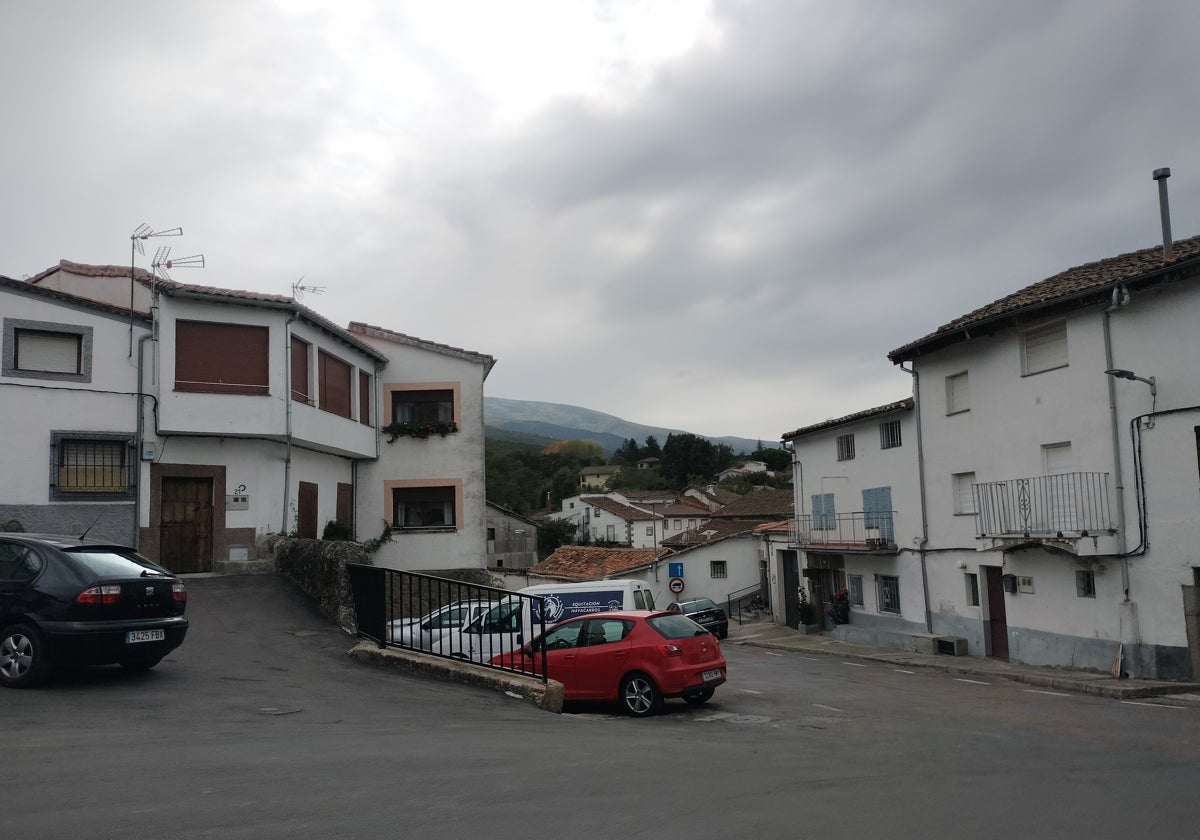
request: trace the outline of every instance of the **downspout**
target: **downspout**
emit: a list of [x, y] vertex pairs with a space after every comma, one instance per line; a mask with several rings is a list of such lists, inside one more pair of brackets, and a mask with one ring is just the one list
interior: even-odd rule
[[914, 409], [917, 440], [918, 472], [919, 492], [921, 516], [921, 534], [918, 548], [920, 560], [925, 615], [926, 633], [933, 634], [930, 601], [927, 564], [928, 523], [926, 493], [926, 483], [921, 414], [921, 400], [919, 390], [919, 375], [915, 368], [910, 369], [899, 363], [900, 369], [911, 375], [913, 383]]
[[144, 363], [144, 343], [155, 338], [152, 332], [138, 338], [136, 416], [136, 427], [135, 440], [137, 464], [137, 477], [134, 487], [134, 498], [135, 524], [133, 539], [133, 546], [135, 550], [140, 550], [140, 512], [142, 479], [141, 474], [141, 454], [143, 450], [144, 422], [144, 401], [145, 395], [143, 389]]
[[[1121, 558], [1121, 575], [1123, 596], [1126, 603], [1130, 602], [1130, 587], [1129, 562], [1126, 553], [1128, 549], [1124, 495], [1123, 471], [1120, 449], [1119, 425], [1116, 402], [1115, 377], [1106, 376], [1108, 393], [1114, 478], [1116, 497], [1118, 540], [1118, 553]], [[1111, 370], [1115, 367], [1113, 356], [1110, 319], [1112, 312], [1128, 304], [1130, 298], [1128, 290], [1123, 286], [1113, 287], [1110, 305], [1104, 309], [1102, 322], [1105, 357], [1105, 370]]]
[[284, 352], [286, 377], [284, 385], [286, 446], [284, 483], [283, 494], [281, 534], [288, 534], [288, 513], [290, 501], [290, 490], [292, 451], [292, 400], [291, 396], [292, 388], [291, 340], [291, 326], [299, 317], [299, 311], [294, 311], [285, 324], [284, 336], [285, 342]]

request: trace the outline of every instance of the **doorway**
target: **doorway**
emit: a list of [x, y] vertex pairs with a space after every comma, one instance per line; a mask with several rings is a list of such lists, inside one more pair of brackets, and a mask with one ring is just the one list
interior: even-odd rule
[[983, 566], [985, 573], [987, 605], [987, 634], [991, 657], [1005, 661], [1009, 659], [1008, 633], [1002, 568], [994, 566]]
[[212, 572], [213, 479], [209, 478], [183, 477], [163, 477], [161, 485], [160, 533], [158, 561], [169, 570], [178, 574]]

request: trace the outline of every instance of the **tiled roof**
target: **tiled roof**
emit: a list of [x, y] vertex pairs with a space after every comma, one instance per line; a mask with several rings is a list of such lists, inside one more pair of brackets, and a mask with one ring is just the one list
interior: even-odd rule
[[[282, 308], [300, 313], [311, 322], [355, 348], [380, 361], [387, 361], [387, 357], [323, 316], [287, 296], [180, 283], [167, 279], [155, 277], [141, 269], [135, 269], [134, 276], [137, 283], [148, 287], [152, 286], [168, 296], [205, 299], [228, 303], [237, 303], [275, 308]], [[81, 264], [61, 259], [59, 265], [48, 269], [34, 276], [27, 282], [34, 284], [57, 271], [63, 271], [82, 276], [129, 278], [131, 268], [123, 266]]]
[[789, 440], [831, 428], [851, 424], [865, 419], [899, 411], [909, 411], [914, 408], [914, 400], [910, 397], [895, 402], [858, 412], [838, 418], [826, 420], [785, 434], [782, 439]]
[[350, 332], [370, 336], [405, 345], [453, 356], [484, 365], [484, 379], [488, 375], [496, 362], [495, 358], [489, 355], [417, 338], [380, 327], [358, 322], [351, 322], [348, 328]]
[[1074, 267], [1033, 284], [939, 327], [935, 332], [890, 352], [888, 356], [895, 364], [974, 336], [988, 334], [1009, 325], [1021, 315], [1042, 314], [1067, 305], [1087, 305], [1102, 301], [1119, 285], [1132, 286], [1159, 281], [1182, 272], [1194, 275], [1200, 266], [1200, 236], [1174, 241], [1170, 258], [1165, 258], [1161, 245]]
[[[110, 315], [117, 315], [124, 318], [130, 317], [128, 308], [120, 307], [33, 284], [27, 281], [0, 276], [0, 287], [57, 301], [77, 307], [90, 309]], [[149, 324], [149, 316], [143, 313], [135, 313], [138, 324]]]
[[755, 532], [760, 534], [771, 533], [777, 533], [790, 534], [792, 526], [792, 522], [788, 520], [782, 521], [770, 522], [755, 526]]
[[530, 569], [530, 575], [584, 581], [601, 579], [618, 575], [651, 565], [656, 558], [664, 557], [670, 553], [668, 549], [626, 549], [583, 546], [563, 546]]
[[750, 518], [771, 519], [792, 515], [794, 506], [792, 490], [760, 490], [750, 492], [710, 514], [714, 518]]
[[657, 518], [654, 514], [630, 506], [605, 496], [581, 496], [581, 502], [585, 505], [600, 509], [620, 517], [628, 521], [641, 521], [652, 520]]
[[663, 540], [662, 545], [666, 547], [679, 548], [708, 544], [753, 531], [763, 523], [758, 520], [734, 519], [710, 519], [694, 529], [688, 530]]

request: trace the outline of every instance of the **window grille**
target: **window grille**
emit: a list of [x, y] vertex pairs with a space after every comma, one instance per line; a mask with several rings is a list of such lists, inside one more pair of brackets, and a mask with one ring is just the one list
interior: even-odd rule
[[720, 579], [727, 578], [727, 566], [726, 561], [710, 561], [710, 577], [714, 579]]
[[899, 580], [897, 576], [876, 575], [876, 581], [878, 608], [881, 613], [887, 613], [900, 614]]
[[837, 436], [837, 461], [843, 461], [855, 459], [855, 445], [853, 433]]
[[880, 424], [880, 445], [881, 449], [899, 448], [902, 444], [901, 435], [901, 424], [899, 420], [893, 420], [891, 421], [886, 421]]

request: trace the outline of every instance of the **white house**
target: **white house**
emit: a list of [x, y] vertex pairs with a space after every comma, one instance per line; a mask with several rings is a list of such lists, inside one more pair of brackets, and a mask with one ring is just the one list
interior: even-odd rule
[[904, 647], [904, 637], [927, 632], [926, 601], [922, 575], [920, 493], [917, 475], [917, 435], [913, 400], [908, 398], [785, 433], [783, 440], [792, 447], [796, 514], [790, 547], [784, 548], [772, 539], [771, 574], [775, 590], [783, 595], [771, 604], [778, 620], [797, 627], [799, 590], [802, 586], [819, 619], [836, 591], [846, 589], [849, 593], [852, 632], [859, 641]]
[[[1071, 268], [976, 310], [888, 354], [913, 375], [928, 533], [921, 552], [928, 578], [928, 606], [933, 633], [966, 637], [970, 652], [1040, 665], [1119, 670], [1137, 678], [1186, 678], [1200, 676], [1200, 640], [1197, 633], [1199, 566], [1195, 546], [1200, 470], [1200, 336], [1195, 329], [1200, 306], [1200, 236]], [[901, 587], [901, 614], [910, 622], [918, 618], [918, 603]], [[909, 538], [914, 509], [897, 541]]]
[[[3, 279], [4, 368], [0, 373], [0, 421], [21, 437], [0, 458], [12, 480], [0, 489], [0, 526], [12, 521], [26, 530], [89, 532], [129, 542], [177, 572], [207, 571], [254, 557], [257, 539], [271, 533], [376, 537], [386, 525], [394, 538], [377, 553], [376, 562], [412, 569], [485, 568], [482, 388], [492, 358], [358, 324], [344, 330], [289, 297], [181, 284], [126, 267], [82, 265], [65, 261], [26, 282]], [[454, 425], [441, 436], [442, 413]], [[418, 438], [427, 424], [434, 429], [429, 439]]]

